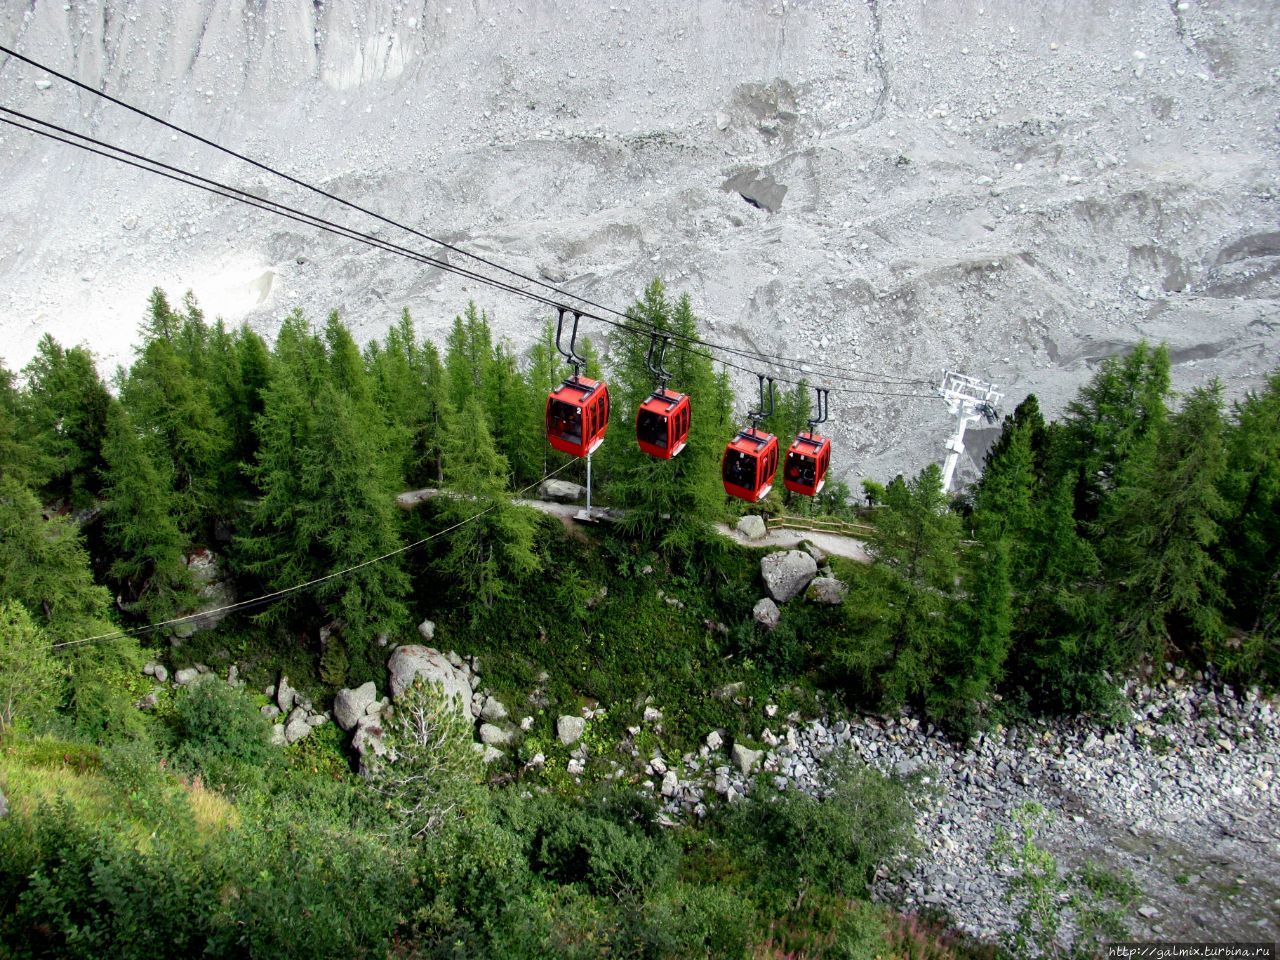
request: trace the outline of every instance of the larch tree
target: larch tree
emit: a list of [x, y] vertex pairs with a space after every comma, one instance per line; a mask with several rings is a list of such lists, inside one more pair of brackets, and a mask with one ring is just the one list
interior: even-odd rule
[[110, 395], [98, 374], [91, 354], [83, 347], [64, 348], [47, 333], [39, 342], [35, 356], [22, 371], [26, 386], [23, 396], [25, 422], [46, 477], [41, 492], [51, 500], [63, 499], [77, 506], [87, 506], [99, 492], [103, 445]]
[[459, 413], [449, 417], [444, 456], [445, 493], [435, 500], [443, 527], [450, 530], [440, 566], [459, 591], [486, 608], [518, 591], [520, 582], [541, 568], [541, 559], [535, 549], [537, 518], [530, 510], [511, 504], [507, 483], [509, 468], [503, 456], [496, 450], [480, 400], [472, 395]]
[[1126, 461], [1102, 519], [1102, 552], [1113, 586], [1118, 635], [1134, 652], [1162, 656], [1170, 645], [1189, 638], [1198, 643], [1215, 644], [1222, 635], [1223, 571], [1215, 556], [1226, 508], [1219, 489], [1225, 466], [1221, 388], [1217, 382], [1193, 391], [1166, 427], [1148, 434], [1137, 452]]

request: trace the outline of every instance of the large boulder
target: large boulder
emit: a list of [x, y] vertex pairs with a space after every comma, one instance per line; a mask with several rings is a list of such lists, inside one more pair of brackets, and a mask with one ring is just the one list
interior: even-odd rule
[[754, 769], [759, 765], [763, 755], [763, 751], [750, 749], [740, 744], [735, 743], [731, 752], [732, 758], [744, 776], [749, 776]]
[[415, 677], [421, 676], [425, 681], [440, 684], [447, 699], [453, 700], [460, 714], [470, 721], [470, 706], [473, 694], [470, 678], [464, 670], [450, 663], [446, 656], [436, 649], [420, 645], [407, 645], [396, 648], [388, 663], [392, 699], [399, 698], [412, 684]]
[[287, 714], [293, 708], [297, 694], [288, 681], [286, 676], [282, 675], [279, 682], [276, 686], [276, 701], [282, 712]]
[[585, 719], [579, 716], [563, 715], [557, 719], [557, 735], [563, 745], [571, 745], [580, 739], [585, 729]]
[[380, 714], [362, 716], [358, 721], [352, 739], [352, 746], [361, 757], [360, 767], [362, 772], [366, 772], [368, 768], [366, 762], [373, 757], [382, 757], [387, 755], [388, 751], [384, 741], [384, 730], [382, 726]]
[[797, 550], [787, 550], [769, 554], [761, 559], [761, 573], [767, 592], [778, 603], [784, 603], [803, 592], [817, 574], [817, 565], [813, 557], [805, 552]]
[[753, 608], [753, 618], [756, 623], [767, 631], [771, 631], [778, 626], [780, 619], [780, 609], [772, 599], [766, 597], [759, 600]]
[[817, 603], [835, 606], [840, 605], [843, 601], [848, 589], [842, 581], [832, 577], [818, 577], [811, 582], [806, 593], [807, 599]]
[[513, 738], [513, 732], [491, 723], [483, 723], [479, 729], [480, 742], [488, 746], [500, 747], [509, 745]]
[[310, 734], [313, 728], [307, 721], [305, 714], [292, 716], [285, 726], [284, 737], [286, 744], [292, 744], [298, 742]]
[[361, 716], [365, 715], [368, 707], [377, 700], [376, 686], [372, 680], [357, 688], [340, 690], [335, 698], [333, 712], [334, 719], [345, 732], [353, 729]]
[[755, 515], [745, 515], [738, 520], [736, 528], [743, 537], [749, 540], [756, 540], [763, 539], [767, 533], [767, 527], [763, 517]]
[[568, 481], [553, 479], [542, 481], [539, 487], [539, 497], [544, 500], [565, 503], [577, 503], [585, 498], [586, 490], [584, 486]]

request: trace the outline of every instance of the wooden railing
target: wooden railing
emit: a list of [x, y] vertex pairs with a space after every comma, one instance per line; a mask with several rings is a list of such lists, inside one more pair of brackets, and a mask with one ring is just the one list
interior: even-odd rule
[[772, 529], [787, 529], [819, 533], [827, 533], [859, 539], [868, 539], [875, 536], [875, 527], [833, 519], [803, 517], [788, 515], [766, 518], [766, 527]]

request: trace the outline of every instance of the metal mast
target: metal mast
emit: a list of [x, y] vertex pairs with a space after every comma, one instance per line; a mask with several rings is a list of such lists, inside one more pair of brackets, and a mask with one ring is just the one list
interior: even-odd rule
[[952, 415], [956, 417], [956, 431], [946, 442], [945, 447], [948, 452], [944, 461], [942, 481], [944, 492], [950, 491], [956, 468], [961, 454], [964, 450], [964, 435], [968, 425], [984, 418], [994, 420], [996, 416], [997, 405], [1004, 395], [996, 390], [996, 385], [970, 376], [944, 370], [943, 380], [937, 389], [938, 393], [947, 403]]

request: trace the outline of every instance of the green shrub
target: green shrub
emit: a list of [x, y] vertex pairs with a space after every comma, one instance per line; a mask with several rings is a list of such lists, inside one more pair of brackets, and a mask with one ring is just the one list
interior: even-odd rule
[[912, 844], [912, 816], [905, 789], [858, 762], [846, 758], [831, 767], [829, 794], [821, 800], [793, 790], [778, 794], [767, 790], [761, 780], [747, 802], [728, 809], [724, 824], [727, 838], [739, 857], [758, 866], [757, 882], [770, 890], [798, 899], [811, 890], [826, 894], [866, 897], [877, 866]]
[[233, 687], [212, 676], [205, 676], [182, 688], [175, 699], [174, 710], [175, 731], [178, 741], [173, 756], [177, 763], [218, 783], [234, 782], [242, 776], [263, 770], [277, 759], [277, 750], [270, 744], [271, 726], [245, 689]]
[[734, 888], [717, 884], [699, 885], [677, 883], [653, 893], [644, 903], [641, 910], [624, 910], [624, 926], [619, 935], [619, 953], [624, 956], [663, 958], [733, 958], [746, 956], [754, 933], [757, 917], [751, 901]]

